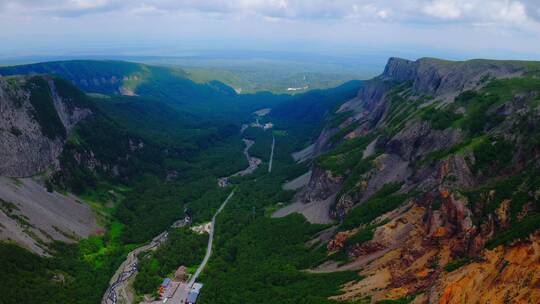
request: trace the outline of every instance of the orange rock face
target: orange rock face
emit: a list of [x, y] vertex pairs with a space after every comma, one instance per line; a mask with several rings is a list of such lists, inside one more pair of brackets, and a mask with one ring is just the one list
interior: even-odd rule
[[327, 250], [331, 253], [338, 251], [342, 249], [344, 245], [346, 240], [352, 235], [356, 232], [355, 231], [351, 230], [349, 231], [345, 231], [337, 233], [335, 237], [331, 240], [329, 242], [327, 246]]
[[[482, 250], [486, 238], [477, 226], [472, 225], [467, 201], [453, 193], [443, 190], [439, 192], [442, 203], [440, 210], [434, 211], [421, 204], [413, 204], [408, 208], [383, 216], [386, 223], [376, 229], [373, 240], [352, 248], [355, 254], [348, 254], [356, 259], [352, 263], [342, 266], [342, 270], [358, 270], [365, 279], [345, 285], [342, 294], [332, 299], [343, 301], [354, 301], [371, 297], [371, 303], [387, 299], [396, 299], [413, 294], [418, 295], [413, 303], [465, 304], [472, 303], [540, 303], [540, 233], [526, 241], [519, 242], [511, 246], [499, 247], [494, 250]], [[445, 267], [448, 263], [469, 255], [478, 259], [451, 272], [446, 272]], [[494, 215], [500, 223], [504, 223], [508, 216], [508, 202], [504, 202]], [[334, 245], [342, 244], [350, 235], [346, 233], [339, 233], [334, 240]], [[491, 231], [489, 224], [485, 230]]]
[[437, 302], [436, 294], [432, 299], [433, 303], [448, 304], [477, 303], [488, 303], [493, 304], [502, 303], [540, 303], [540, 239], [537, 235], [529, 241], [520, 242], [507, 248], [501, 246], [492, 251], [488, 251], [483, 255], [484, 261], [469, 264], [447, 275], [442, 281], [442, 292]]

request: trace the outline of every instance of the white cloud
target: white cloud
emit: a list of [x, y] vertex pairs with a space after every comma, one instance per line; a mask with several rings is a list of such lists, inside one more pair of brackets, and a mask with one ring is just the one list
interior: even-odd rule
[[448, 0], [440, 0], [429, 4], [425, 7], [423, 11], [428, 15], [438, 18], [445, 19], [459, 19], [462, 15], [462, 11], [454, 1]]
[[497, 16], [503, 20], [513, 23], [521, 23], [528, 20], [528, 18], [524, 4], [517, 2], [512, 2], [505, 5], [500, 8], [498, 12]]
[[290, 19], [357, 19], [365, 22], [389, 20], [395, 21], [443, 23], [449, 21], [469, 23], [504, 21], [510, 23], [521, 23], [525, 20], [532, 18], [540, 18], [540, 0], [380, 0], [339, 0], [334, 1], [324, 0], [0, 0], [0, 10], [7, 14], [21, 13], [26, 14], [45, 14], [68, 17], [89, 14], [96, 14], [116, 11], [127, 12], [143, 8], [153, 8], [158, 11], [171, 12], [177, 11], [196, 12], [203, 14], [241, 15]]
[[83, 9], [90, 9], [99, 7], [103, 7], [107, 5], [109, 1], [105, 0], [72, 0], [73, 5], [78, 8]]
[[0, 0], [0, 26], [6, 30], [0, 32], [0, 41], [19, 42], [19, 46], [26, 47], [41, 38], [43, 45], [50, 44], [61, 46], [76, 45], [93, 39], [100, 46], [105, 36], [114, 43], [155, 40], [183, 43], [191, 39], [223, 43], [242, 40], [249, 44], [257, 44], [256, 40], [278, 41], [277, 45], [289, 45], [282, 41], [297, 42], [309, 49], [308, 42], [330, 45], [337, 43], [355, 43], [367, 45], [380, 45], [384, 44], [437, 46], [444, 49], [458, 47], [469, 50], [483, 47], [519, 49], [540, 53], [537, 41], [540, 37], [540, 0]]

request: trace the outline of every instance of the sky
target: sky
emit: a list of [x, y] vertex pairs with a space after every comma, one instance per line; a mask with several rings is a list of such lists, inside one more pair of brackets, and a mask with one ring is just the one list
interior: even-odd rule
[[453, 59], [482, 58], [517, 59], [540, 59], [540, 0], [278, 0], [0, 0], [0, 58], [37, 55], [146, 55], [175, 56], [203, 50], [209, 51], [236, 50], [299, 52], [340, 56], [401, 56], [413, 59], [426, 56]]

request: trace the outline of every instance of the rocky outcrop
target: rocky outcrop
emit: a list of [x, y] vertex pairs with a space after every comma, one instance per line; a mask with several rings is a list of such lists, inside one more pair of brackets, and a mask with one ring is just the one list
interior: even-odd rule
[[451, 98], [466, 90], [470, 90], [476, 88], [489, 78], [496, 78], [515, 77], [523, 74], [528, 69], [524, 63], [514, 62], [501, 62], [486, 60], [475, 60], [459, 62], [446, 61], [432, 58], [423, 58], [416, 61], [411, 61], [398, 58], [390, 58], [381, 77], [381, 79], [399, 82], [411, 82], [413, 91], [431, 95], [438, 98]]
[[[452, 62], [428, 58], [412, 61], [391, 57], [382, 75], [365, 83], [356, 97], [340, 106], [338, 113], [351, 113], [346, 120], [336, 128], [323, 130], [315, 146], [327, 151], [336, 146], [336, 139], [327, 135], [341, 134], [341, 142], [350, 142], [329, 154], [330, 162], [314, 162], [313, 172], [326, 172], [313, 176], [302, 195], [328, 196], [332, 191], [338, 194], [330, 214], [335, 219], [345, 221], [349, 230], [339, 232], [327, 244], [328, 254], [342, 251], [350, 258], [346, 264], [327, 262], [312, 271], [319, 272], [356, 270], [366, 278], [343, 286], [344, 295], [336, 296], [335, 300], [352, 301], [371, 299], [372, 304], [385, 299], [396, 300], [417, 295], [414, 303], [500, 303], [537, 302], [538, 294], [530, 291], [538, 287], [539, 281], [534, 274], [536, 254], [540, 242], [537, 235], [515, 237], [519, 232], [512, 226], [525, 218], [522, 229], [534, 231], [531, 214], [540, 211], [538, 182], [532, 176], [540, 170], [538, 142], [540, 131], [538, 98], [540, 91], [530, 85], [531, 79], [509, 83], [503, 78], [521, 78], [528, 73], [529, 66], [523, 62], [502, 62], [483, 60]], [[384, 198], [369, 199], [388, 183], [401, 185], [393, 195], [408, 198], [391, 212], [374, 204], [384, 204]], [[387, 212], [369, 223], [362, 222], [355, 227], [349, 223], [360, 215], [347, 217], [351, 210], [368, 202], [363, 211], [370, 213], [378, 208]], [[351, 237], [364, 228], [374, 231], [372, 240]], [[317, 164], [335, 167], [338, 174], [317, 168]], [[481, 125], [474, 130], [464, 122], [472, 118]], [[367, 145], [353, 140], [366, 135]], [[506, 86], [517, 86], [507, 92], [500, 92]], [[511, 244], [506, 238], [521, 240]], [[524, 276], [528, 279], [513, 278], [512, 275]], [[448, 120], [446, 124], [435, 124], [444, 119]], [[493, 249], [493, 243], [505, 244]], [[350, 164], [350, 168], [343, 168], [343, 163]]]
[[429, 301], [443, 304], [474, 303], [491, 303], [495, 304], [512, 303], [540, 303], [540, 291], [538, 287], [540, 283], [540, 239], [537, 234], [526, 240], [512, 245], [507, 248], [501, 246], [482, 255], [481, 259], [447, 275], [442, 279], [441, 288], [433, 289], [429, 294]]
[[[527, 64], [522, 62], [503, 62], [484, 60], [476, 60], [460, 62], [453, 62], [430, 58], [424, 58], [414, 61], [397, 58], [390, 58], [383, 73], [378, 77], [365, 83], [359, 92], [357, 97], [345, 103], [338, 109], [337, 113], [352, 112], [352, 116], [337, 128], [323, 130], [314, 145], [313, 155], [318, 155], [333, 148], [332, 137], [341, 129], [357, 126], [352, 132], [344, 135], [344, 139], [349, 139], [364, 135], [372, 131], [386, 128], [388, 123], [387, 119], [392, 107], [396, 107], [392, 99], [396, 93], [396, 86], [402, 86], [404, 91], [401, 102], [407, 102], [406, 99], [419, 100], [425, 99], [427, 105], [437, 100], [445, 103], [465, 91], [482, 87], [491, 79], [520, 76], [527, 71]], [[367, 190], [362, 197], [351, 199], [362, 201], [386, 183], [406, 180], [410, 176], [409, 187], [420, 185], [423, 189], [431, 188], [441, 182], [440, 178], [441, 170], [450, 169], [455, 173], [451, 180], [459, 185], [472, 185], [470, 171], [463, 157], [452, 157], [444, 163], [435, 164], [440, 168], [421, 169], [418, 173], [411, 167], [432, 152], [447, 149], [462, 141], [465, 137], [462, 131], [457, 129], [436, 130], [427, 122], [410, 119], [401, 130], [389, 138], [382, 138], [377, 141], [378, 150], [383, 150], [386, 156], [380, 160], [378, 169], [370, 172]], [[312, 178], [307, 196], [311, 193], [324, 193], [328, 196], [328, 190], [337, 188], [323, 186], [335, 182], [324, 179], [324, 175], [315, 174]], [[515, 113], [514, 109], [519, 108], [514, 102], [497, 110], [502, 113]], [[350, 197], [339, 196], [337, 205], [351, 206]], [[391, 168], [389, 173], [383, 168]]]
[[[0, 78], [0, 175], [6, 176], [19, 177], [31, 176], [55, 166], [55, 162], [62, 151], [65, 140], [65, 136], [77, 123], [92, 114], [91, 110], [75, 105], [73, 100], [62, 98], [56, 88], [54, 80], [50, 78], [34, 77], [11, 77], [9, 78]], [[63, 127], [64, 133], [53, 134], [45, 131], [53, 128], [59, 131]], [[37, 79], [46, 81], [33, 81]], [[56, 122], [60, 124], [52, 125]]]
[[331, 171], [325, 170], [315, 167], [312, 173], [309, 181], [307, 186], [301, 193], [302, 201], [306, 203], [317, 201], [321, 201], [325, 200], [336, 193], [340, 186], [343, 181], [340, 176], [334, 176]]

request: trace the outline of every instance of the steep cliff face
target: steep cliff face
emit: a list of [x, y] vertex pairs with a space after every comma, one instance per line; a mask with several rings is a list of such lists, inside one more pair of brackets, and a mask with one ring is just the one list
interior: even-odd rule
[[64, 150], [66, 142], [76, 125], [94, 114], [82, 93], [65, 81], [45, 76], [32, 77], [0, 77], [0, 239], [14, 241], [38, 254], [44, 255], [48, 254], [48, 244], [53, 241], [73, 242], [79, 239], [100, 232], [94, 213], [88, 205], [82, 204], [74, 197], [47, 190], [42, 178], [21, 178], [35, 176], [46, 171], [48, 176], [60, 168], [60, 156]]
[[57, 91], [57, 84], [60, 80], [44, 77], [12, 77], [0, 79], [0, 175], [5, 176], [20, 177], [31, 176], [43, 171], [54, 165], [63, 148], [67, 135], [78, 122], [92, 114], [92, 111], [82, 104], [78, 104], [69, 94]]
[[[412, 61], [396, 58], [390, 58], [383, 74], [365, 84], [361, 89], [356, 98], [345, 103], [337, 110], [337, 115], [348, 115], [337, 127], [325, 128], [314, 145], [313, 155], [320, 155], [333, 149], [338, 141], [344, 138], [351, 139], [376, 133], [380, 136], [376, 146], [388, 155], [379, 160], [379, 172], [373, 172], [376, 176], [370, 179], [374, 181], [388, 173], [385, 168], [395, 169], [400, 168], [399, 177], [383, 177], [369, 189], [375, 190], [381, 187], [384, 183], [394, 181], [404, 181], [408, 174], [405, 169], [413, 162], [423, 158], [431, 152], [447, 149], [464, 140], [466, 136], [461, 128], [433, 128], [430, 123], [418, 118], [424, 108], [443, 108], [463, 92], [480, 89], [495, 79], [517, 78], [530, 71], [526, 62], [502, 62], [483, 60], [476, 60], [464, 62], [451, 62], [428, 58]], [[316, 183], [310, 183], [313, 192], [317, 192]], [[464, 107], [459, 106], [454, 112], [466, 111]], [[315, 173], [312, 178], [318, 178]], [[510, 103], [503, 107], [510, 107]], [[375, 191], [369, 191], [370, 195]]]
[[380, 79], [401, 82], [411, 82], [413, 91], [431, 95], [438, 98], [445, 98], [450, 99], [456, 96], [463, 91], [473, 89], [482, 84], [483, 80], [490, 78], [504, 78], [517, 77], [523, 74], [526, 70], [525, 63], [521, 62], [498, 62], [486, 60], [474, 60], [462, 62], [453, 62], [430, 58], [424, 58], [417, 61], [412, 61], [396, 58], [391, 58], [388, 63]]
[[[328, 212], [336, 221], [339, 231], [328, 244], [329, 261], [312, 270], [318, 272], [357, 270], [366, 278], [343, 287], [344, 293], [338, 300], [369, 300], [398, 299], [420, 303], [503, 303], [535, 300], [539, 296], [532, 292], [539, 284], [532, 270], [539, 239], [530, 235], [540, 228], [538, 220], [540, 211], [540, 160], [540, 80], [537, 76], [540, 64], [528, 62], [502, 62], [482, 60], [451, 62], [434, 59], [407, 60], [391, 58], [382, 75], [368, 82], [354, 99], [343, 104], [322, 133], [331, 135], [319, 137], [311, 182], [300, 192], [305, 198], [335, 195], [336, 199]], [[340, 252], [347, 257], [345, 261], [333, 262], [331, 257]], [[528, 279], [514, 279], [510, 274], [526, 275]]]

